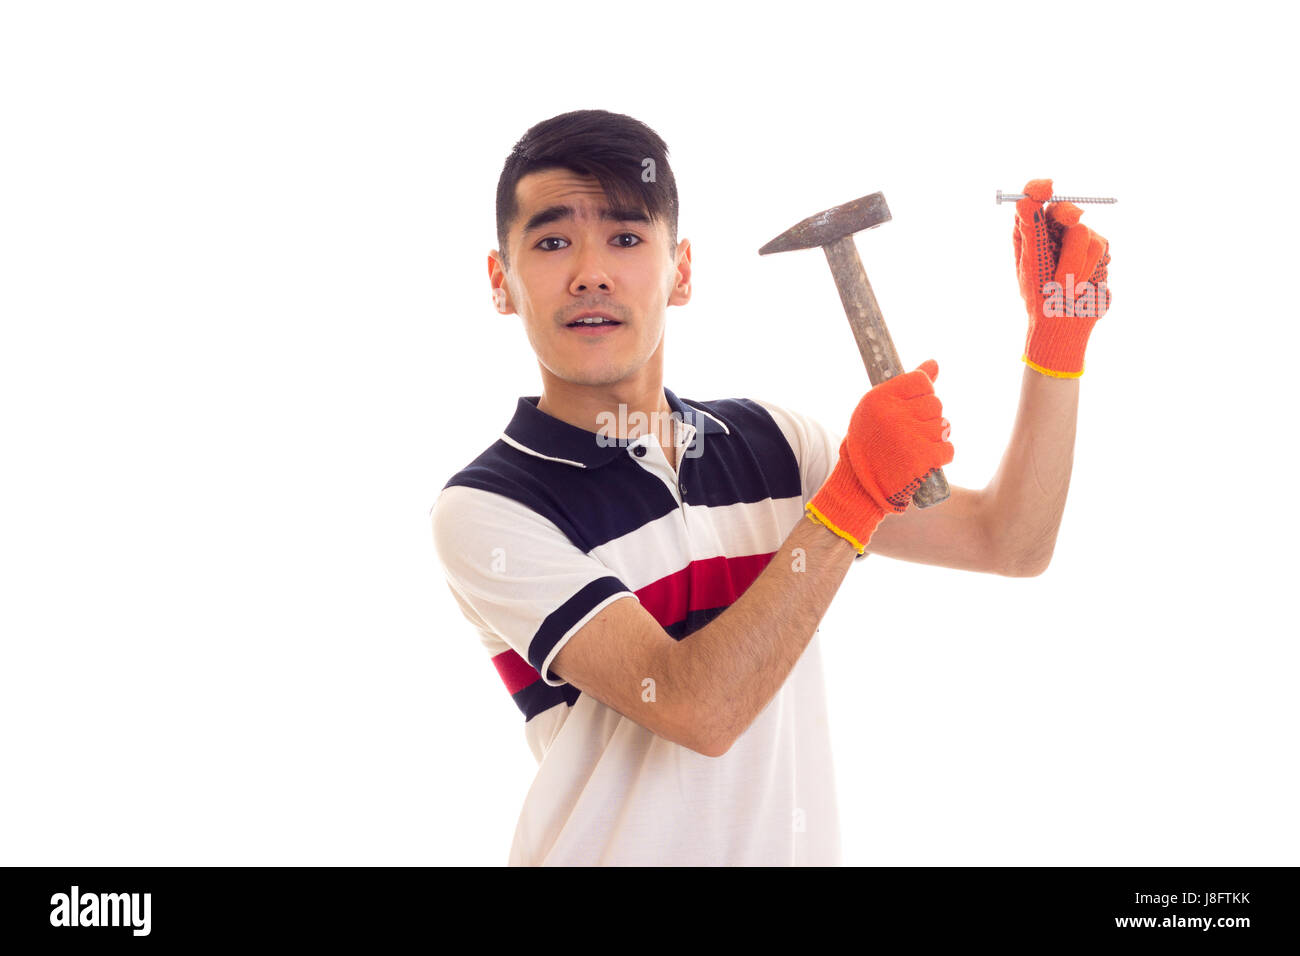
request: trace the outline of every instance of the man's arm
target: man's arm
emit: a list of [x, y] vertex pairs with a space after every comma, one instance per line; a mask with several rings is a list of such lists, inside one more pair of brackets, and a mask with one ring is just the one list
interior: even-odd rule
[[[801, 519], [761, 575], [723, 614], [682, 642], [674, 642], [637, 601], [616, 601], [578, 631], [557, 654], [551, 668], [570, 683], [655, 733], [712, 757], [724, 754], [779, 690], [816, 630], [855, 557], [853, 548], [843, 539], [811, 521]], [[1052, 379], [1026, 367], [1013, 435], [994, 479], [981, 492], [953, 486], [951, 499], [934, 508], [888, 515], [875, 529], [866, 551], [921, 562], [1021, 577], [1040, 573], [1050, 559], [1069, 484], [1077, 415], [1078, 379]], [[644, 699], [644, 678], [654, 679], [654, 701]], [[796, 548], [803, 548], [803, 563], [796, 561]]]
[[1066, 500], [1072, 466], [1077, 420], [1079, 378], [1050, 378], [1026, 366], [1023, 376], [1020, 400], [1011, 438], [994, 479], [981, 491], [952, 486], [949, 500], [925, 510], [910, 507], [903, 513], [885, 516], [866, 547], [869, 552], [909, 561], [1017, 577], [1034, 576], [1045, 570], [1051, 559]]
[[[811, 639], [855, 557], [854, 548], [841, 537], [805, 518], [801, 519], [765, 568], [745, 592], [719, 616], [681, 642], [673, 641], [638, 601], [622, 600], [610, 604], [573, 635], [555, 656], [551, 669], [569, 683], [656, 734], [712, 757], [724, 754], [780, 689]], [[653, 700], [648, 699], [646, 678], [653, 679]]]

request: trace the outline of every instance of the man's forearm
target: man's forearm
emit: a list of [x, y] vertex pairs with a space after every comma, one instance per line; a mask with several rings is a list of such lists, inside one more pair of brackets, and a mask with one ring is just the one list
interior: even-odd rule
[[1053, 378], [1025, 367], [1019, 405], [1010, 441], [997, 472], [984, 492], [988, 507], [988, 526], [1008, 567], [1023, 574], [1041, 573], [1050, 562], [1065, 505], [1072, 468], [1077, 419], [1079, 378]]
[[778, 692], [811, 639], [856, 555], [852, 545], [826, 528], [802, 517], [762, 572], [728, 610], [672, 648], [670, 657], [671, 683], [709, 711], [698, 714], [699, 723], [707, 728], [713, 754], [724, 753]]

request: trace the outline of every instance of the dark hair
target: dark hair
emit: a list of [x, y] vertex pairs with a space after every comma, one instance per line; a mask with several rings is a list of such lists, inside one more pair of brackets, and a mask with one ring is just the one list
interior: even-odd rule
[[666, 144], [652, 129], [632, 117], [602, 110], [579, 110], [558, 115], [532, 126], [518, 141], [504, 163], [497, 187], [496, 208], [498, 246], [503, 265], [508, 265], [507, 235], [510, 225], [519, 213], [515, 188], [520, 178], [530, 173], [557, 168], [597, 178], [611, 206], [640, 209], [668, 226], [670, 256], [676, 255], [678, 214], [677, 186], [668, 160]]

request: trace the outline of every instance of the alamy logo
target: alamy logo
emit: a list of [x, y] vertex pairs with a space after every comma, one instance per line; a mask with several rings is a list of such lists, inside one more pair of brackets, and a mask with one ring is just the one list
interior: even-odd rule
[[50, 916], [50, 925], [58, 927], [132, 927], [134, 936], [147, 936], [150, 932], [151, 893], [105, 893], [81, 895], [78, 886], [72, 885], [70, 894], [58, 893], [51, 897], [52, 910]]
[[[605, 410], [598, 413], [596, 419], [598, 427], [596, 442], [598, 447], [616, 446], [620, 443], [619, 435], [625, 435], [631, 438], [646, 434], [656, 435], [661, 444], [675, 445], [677, 428], [681, 426], [688, 427], [682, 415], [676, 411], [646, 413], [641, 411], [629, 412], [626, 404], [620, 402], [617, 413]], [[682, 452], [682, 458], [698, 458], [703, 456], [703, 432], [697, 430], [690, 443]]]
[[1106, 281], [1075, 283], [1073, 274], [1067, 274], [1065, 285], [1055, 281], [1045, 282], [1042, 289], [1043, 300], [1043, 313], [1045, 317], [1069, 317], [1098, 318], [1109, 308], [1110, 298]]

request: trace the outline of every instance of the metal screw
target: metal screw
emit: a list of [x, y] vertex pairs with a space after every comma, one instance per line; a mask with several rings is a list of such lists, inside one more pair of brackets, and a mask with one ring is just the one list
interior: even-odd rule
[[[1053, 195], [1047, 202], [1097, 203], [1113, 204], [1117, 202], [1116, 198], [1085, 197], [1071, 196], [1061, 196]], [[1004, 194], [1001, 190], [997, 190], [997, 203], [1000, 204], [1007, 201], [1014, 201], [1027, 198], [1026, 194]]]

